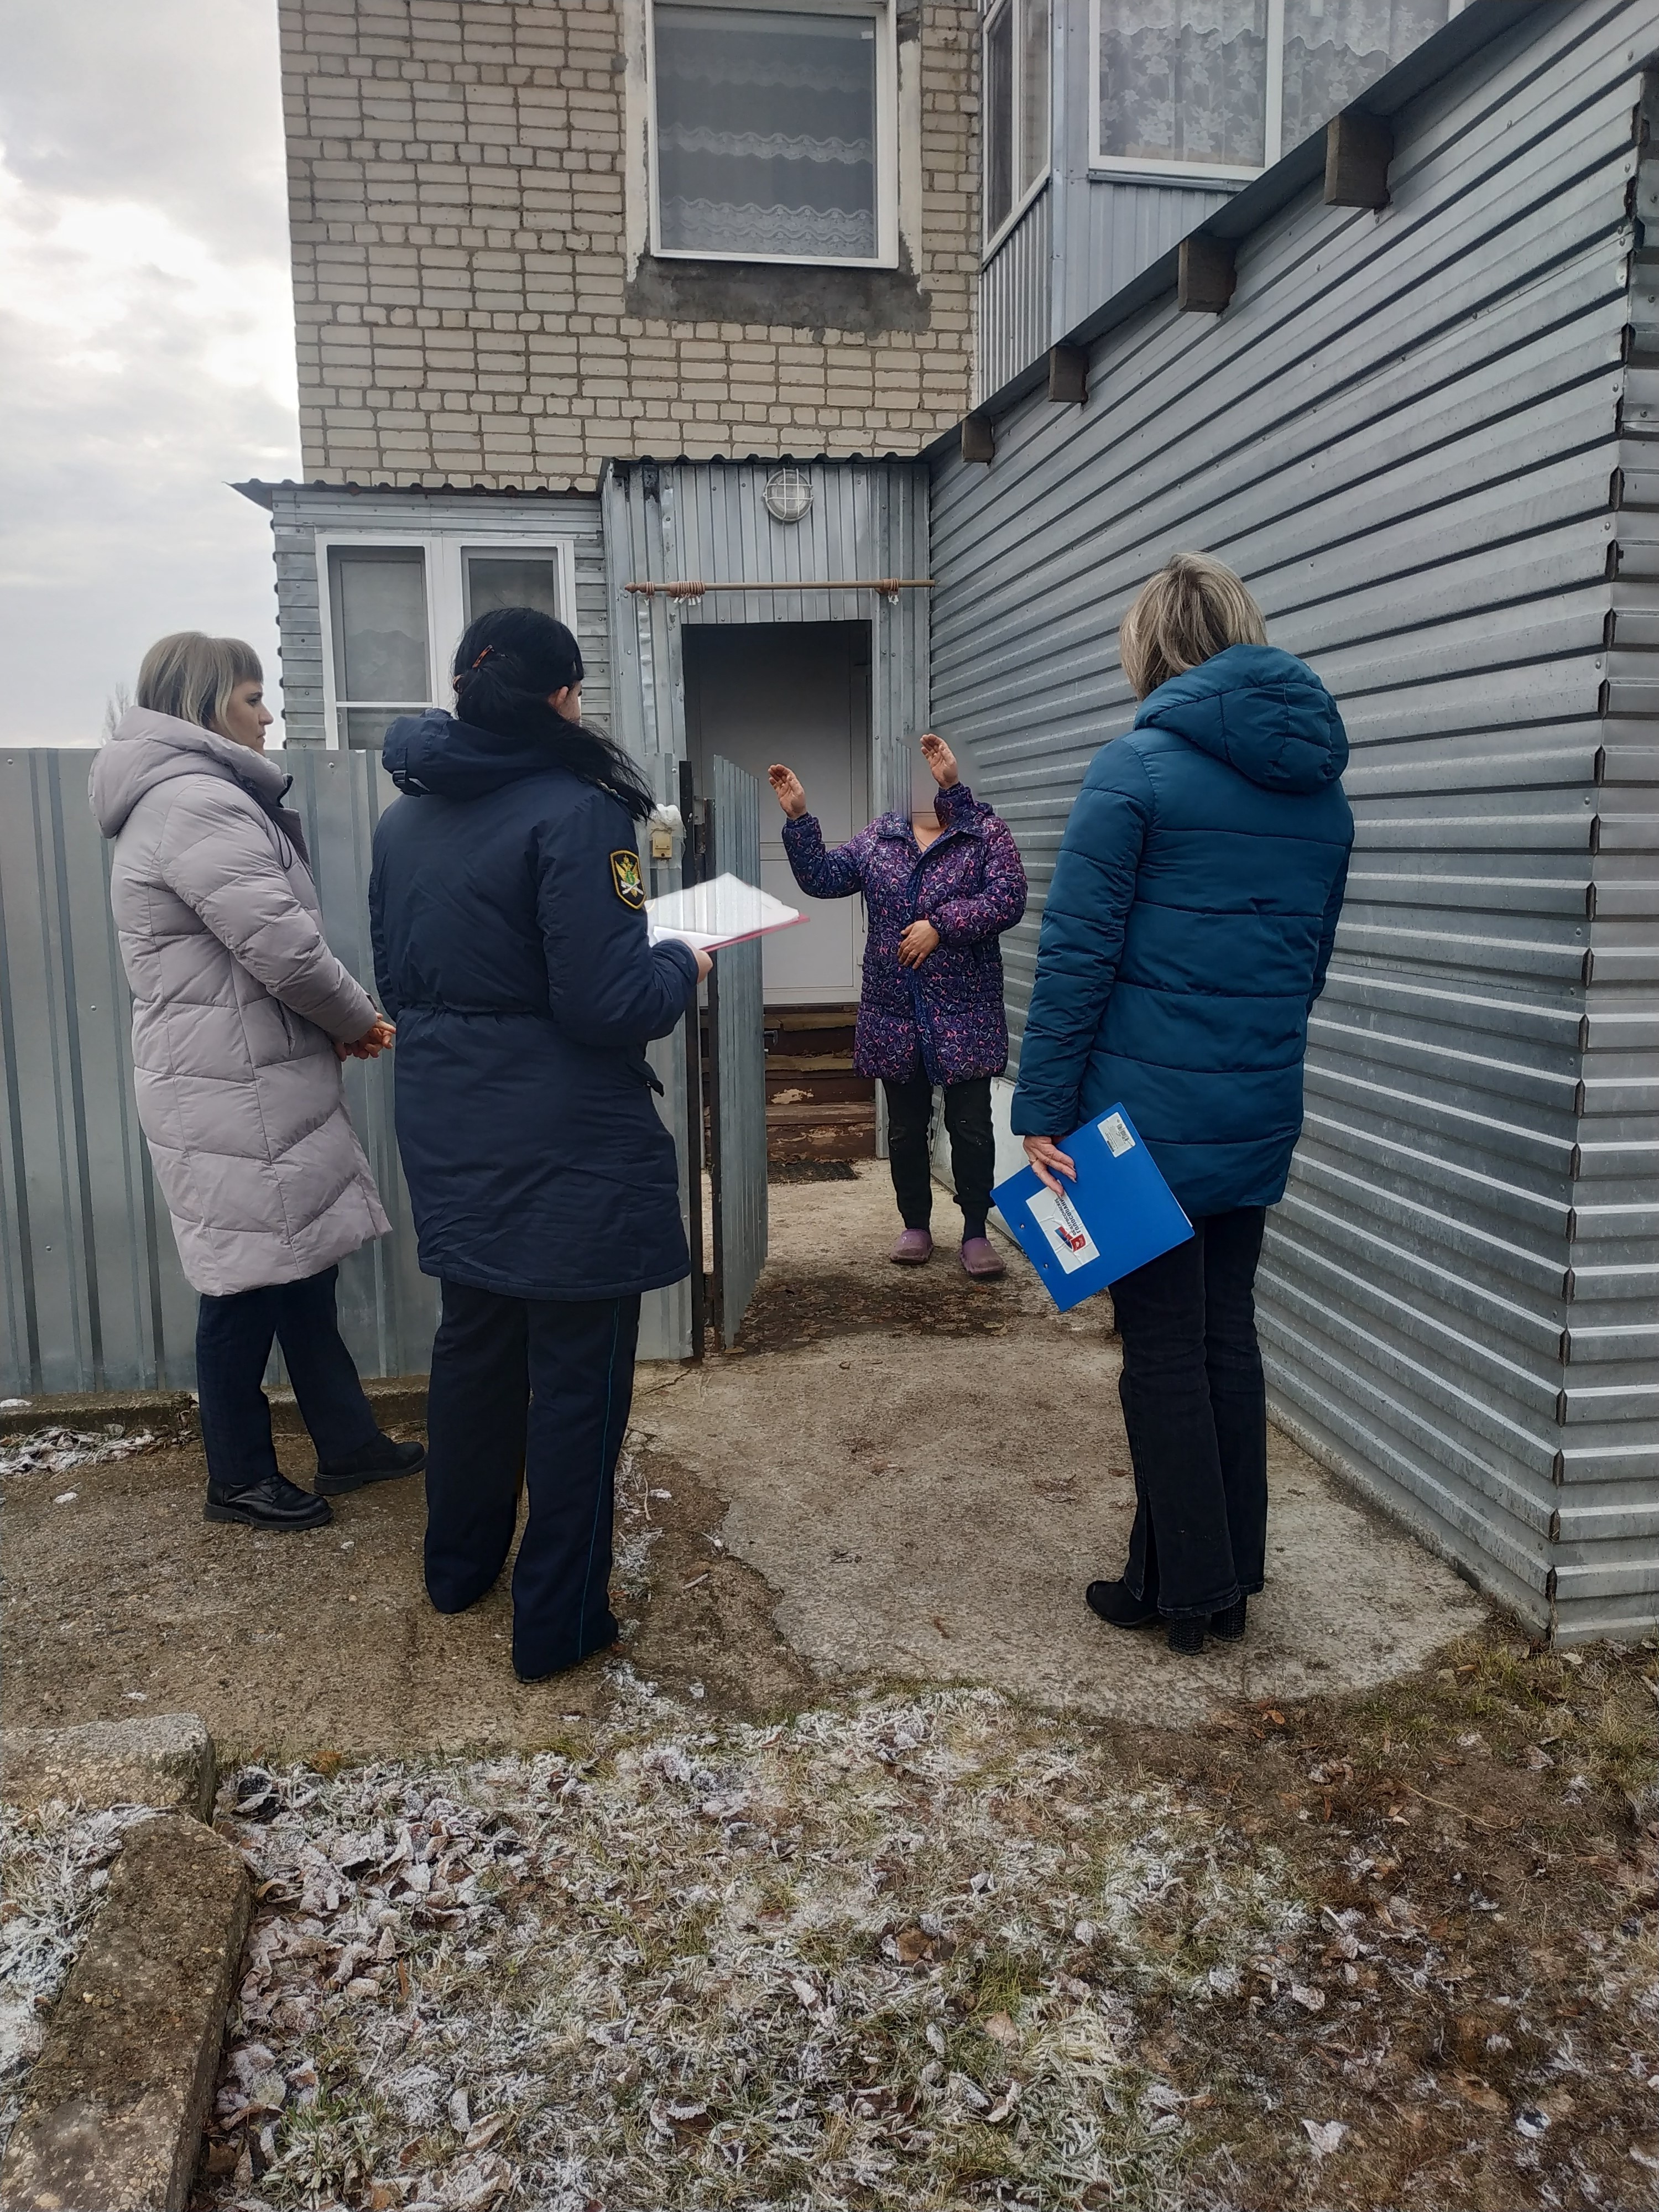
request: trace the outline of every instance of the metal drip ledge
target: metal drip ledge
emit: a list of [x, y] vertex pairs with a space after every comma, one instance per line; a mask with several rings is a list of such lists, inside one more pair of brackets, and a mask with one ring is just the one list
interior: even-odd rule
[[902, 590], [934, 588], [933, 579], [888, 578], [878, 580], [815, 580], [707, 582], [696, 580], [670, 582], [630, 581], [624, 586], [628, 593], [651, 599], [661, 595], [672, 600], [698, 601], [708, 592], [815, 592], [841, 591], [872, 591], [894, 604]]

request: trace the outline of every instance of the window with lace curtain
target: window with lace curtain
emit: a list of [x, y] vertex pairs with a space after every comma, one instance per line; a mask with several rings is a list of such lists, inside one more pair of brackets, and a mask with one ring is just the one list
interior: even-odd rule
[[1095, 167], [1197, 182], [1247, 180], [1315, 131], [1458, 11], [1464, 0], [1093, 0], [1096, 100]]
[[654, 0], [651, 10], [653, 250], [659, 254], [719, 259], [893, 265], [897, 258], [891, 0], [846, 0], [846, 4], [700, 5], [686, 0]]

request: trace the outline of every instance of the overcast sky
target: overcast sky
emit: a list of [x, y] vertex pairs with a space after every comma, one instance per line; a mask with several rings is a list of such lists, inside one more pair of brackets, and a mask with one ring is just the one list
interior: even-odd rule
[[0, 742], [96, 743], [107, 699], [157, 635], [186, 627], [246, 637], [259, 653], [279, 712], [270, 517], [227, 486], [228, 481], [299, 474], [275, 0], [0, 0]]

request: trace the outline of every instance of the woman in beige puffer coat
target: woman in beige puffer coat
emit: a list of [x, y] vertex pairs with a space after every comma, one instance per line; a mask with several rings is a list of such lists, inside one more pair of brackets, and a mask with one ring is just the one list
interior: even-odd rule
[[[314, 1528], [332, 1517], [326, 1495], [415, 1469], [424, 1453], [382, 1437], [338, 1331], [334, 1297], [338, 1260], [390, 1228], [343, 1103], [341, 1059], [376, 1054], [393, 1036], [361, 986], [327, 948], [299, 817], [281, 805], [289, 780], [263, 753], [266, 711], [258, 659], [241, 642], [184, 632], [154, 646], [140, 670], [138, 700], [94, 761], [89, 796], [101, 830], [114, 842], [111, 900], [132, 1000], [137, 1109], [187, 1278], [201, 1295], [197, 1344], [198, 1386], [209, 1474], [207, 1518], [282, 1528]], [[319, 1462], [315, 1492], [286, 1481], [277, 1468], [261, 1381], [274, 1340], [280, 1342]]]

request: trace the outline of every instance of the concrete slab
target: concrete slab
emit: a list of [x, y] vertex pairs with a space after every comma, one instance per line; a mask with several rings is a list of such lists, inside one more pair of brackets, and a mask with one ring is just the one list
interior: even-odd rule
[[8, 1804], [27, 1810], [56, 1799], [99, 1810], [125, 1803], [185, 1814], [199, 1820], [210, 1820], [217, 1782], [214, 1744], [204, 1721], [193, 1713], [168, 1713], [121, 1722], [99, 1722], [64, 1728], [9, 1728], [0, 1731], [0, 1784]]
[[[753, 1331], [760, 1341], [779, 1328], [777, 1286], [792, 1284], [789, 1303], [811, 1316], [838, 1302], [854, 1326], [744, 1357], [711, 1361], [691, 1380], [641, 1391], [635, 1421], [645, 1439], [731, 1503], [721, 1536], [779, 1595], [775, 1623], [799, 1654], [822, 1674], [981, 1683], [1053, 1706], [1160, 1723], [1196, 1719], [1242, 1697], [1287, 1698], [1364, 1687], [1421, 1665], [1439, 1646], [1486, 1619], [1487, 1608], [1447, 1567], [1348, 1495], [1287, 1437], [1271, 1431], [1269, 1581], [1242, 1645], [1212, 1647], [1200, 1662], [1174, 1658], [1156, 1634], [1122, 1635], [1097, 1623], [1081, 1601], [1087, 1581], [1121, 1571], [1133, 1505], [1128, 1454], [1115, 1388], [1121, 1359], [1104, 1300], [1059, 1317], [1011, 1243], [1011, 1279], [984, 1291], [967, 1283], [949, 1249], [912, 1274], [884, 1257], [897, 1227], [884, 1170], [872, 1166], [857, 1181], [774, 1192], [774, 1255]], [[836, 1300], [813, 1295], [817, 1276], [838, 1285]], [[940, 1194], [939, 1230], [955, 1211]]]
[[131, 1830], [113, 1869], [105, 1901], [65, 1984], [0, 2167], [0, 2203], [16, 2212], [183, 2212], [210, 2101], [223, 2027], [249, 1916], [249, 1882], [241, 1856], [198, 1820], [167, 1814]]

